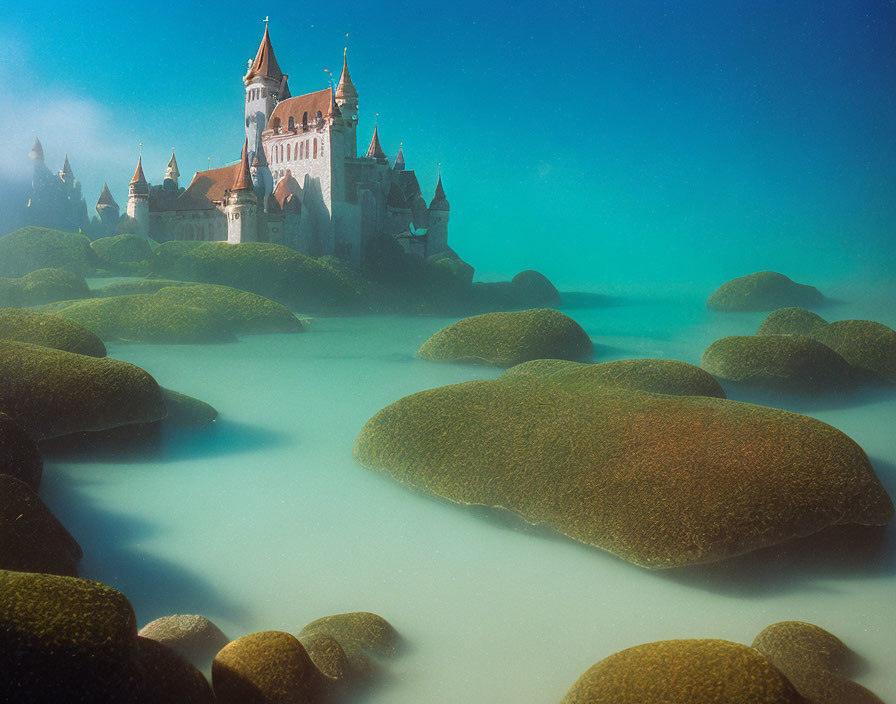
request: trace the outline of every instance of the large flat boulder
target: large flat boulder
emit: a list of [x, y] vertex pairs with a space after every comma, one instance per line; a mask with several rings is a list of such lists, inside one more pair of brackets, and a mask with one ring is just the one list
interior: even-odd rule
[[24, 342], [94, 357], [105, 357], [107, 352], [104, 344], [97, 336], [81, 325], [64, 317], [50, 313], [16, 308], [0, 309], [0, 339]]
[[843, 523], [882, 525], [892, 520], [893, 505], [861, 448], [845, 434], [812, 418], [780, 410], [709, 397], [663, 395], [617, 388], [570, 392], [546, 380], [518, 374], [493, 381], [474, 381], [424, 391], [404, 398], [377, 413], [363, 428], [354, 445], [355, 458], [365, 467], [385, 473], [400, 482], [454, 502], [510, 509], [532, 524], [543, 525], [647, 568], [665, 568], [716, 561]]
[[811, 306], [819, 303], [825, 298], [815, 287], [796, 283], [783, 274], [771, 271], [764, 271], [751, 274], [728, 281], [713, 293], [707, 301], [707, 306], [714, 310], [725, 312], [769, 311], [790, 306]]
[[131, 364], [108, 358], [95, 358], [25, 343], [0, 340], [0, 407], [36, 440], [83, 431], [106, 430], [123, 425], [151, 422], [164, 418], [167, 412], [158, 384], [147, 372]]
[[89, 275], [95, 270], [96, 256], [90, 245], [90, 240], [86, 236], [41, 227], [27, 226], [0, 237], [0, 277], [20, 277], [38, 269], [49, 268], [65, 268], [83, 275]]
[[83, 275], [66, 269], [52, 268], [45, 268], [36, 270], [19, 278], [0, 278], [0, 307], [36, 306], [57, 301], [87, 298], [92, 295]]

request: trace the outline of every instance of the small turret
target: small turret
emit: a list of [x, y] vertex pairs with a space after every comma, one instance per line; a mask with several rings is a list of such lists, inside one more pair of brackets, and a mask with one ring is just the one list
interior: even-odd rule
[[265, 31], [254, 60], [250, 62], [248, 70], [243, 79], [245, 86], [245, 113], [246, 137], [253, 153], [257, 151], [261, 135], [277, 103], [290, 97], [288, 85], [288, 75], [282, 72], [276, 59], [270, 38], [268, 25], [266, 24]]
[[66, 153], [63, 167], [59, 174], [60, 179], [67, 184], [73, 184], [74, 180], [73, 172], [69, 162], [68, 155]]
[[101, 230], [100, 234], [104, 236], [113, 235], [120, 216], [120, 208], [118, 204], [114, 199], [105, 181], [103, 189], [96, 205], [96, 211], [99, 217]]
[[442, 184], [440, 172], [434, 196], [429, 207], [429, 226], [427, 232], [427, 249], [430, 256], [449, 251], [447, 240], [447, 227], [450, 216], [450, 208]]
[[227, 193], [225, 200], [225, 211], [227, 218], [228, 242], [234, 244], [258, 240], [257, 198], [251, 176], [248, 152], [248, 139], [243, 146], [240, 162], [233, 185]]
[[347, 64], [347, 47], [344, 51], [342, 72], [334, 95], [335, 101], [341, 112], [345, 122], [345, 156], [353, 158], [357, 156], [358, 93], [352, 81]]
[[145, 178], [142, 166], [142, 155], [138, 160], [137, 168], [129, 186], [129, 194], [126, 212], [128, 216], [134, 219], [137, 224], [136, 234], [148, 237], [149, 231], [149, 185]]
[[174, 147], [172, 150], [172, 154], [166, 168], [164, 181], [163, 184], [167, 184], [169, 181], [173, 182], [174, 188], [176, 190], [178, 185], [178, 181], [180, 174], [175, 155]]
[[29, 153], [29, 158], [38, 162], [43, 163], [44, 159], [44, 154], [42, 145], [37, 137], [36, 137], [34, 145], [32, 149]]
[[393, 166], [393, 170], [397, 171], [401, 171], [405, 170], [405, 161], [403, 153], [403, 143], [401, 143]]
[[446, 211], [450, 210], [450, 206], [445, 195], [440, 174], [439, 175], [438, 182], [436, 187], [434, 196], [430, 204], [430, 210], [435, 210]]
[[387, 159], [386, 155], [382, 149], [378, 136], [378, 125], [375, 125], [374, 131], [371, 142], [366, 155], [367, 158], [374, 158], [383, 163], [387, 163]]

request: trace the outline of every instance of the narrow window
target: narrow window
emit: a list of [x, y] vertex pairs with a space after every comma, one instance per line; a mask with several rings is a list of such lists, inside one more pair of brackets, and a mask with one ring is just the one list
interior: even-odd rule
[[291, 160], [291, 145], [287, 143], [286, 148], [286, 160], [289, 161]]
[[318, 141], [317, 138], [314, 138], [313, 145], [313, 158], [317, 158]]
[[308, 115], [307, 111], [303, 113], [302, 124], [303, 131], [307, 131], [308, 129]]
[[299, 157], [300, 159], [304, 159], [304, 142], [300, 142], [299, 145]]
[[294, 117], [290, 115], [288, 122], [288, 129], [292, 132], [295, 128], [295, 124]]
[[317, 120], [319, 124], [323, 116], [321, 111], [319, 110], [317, 113]]

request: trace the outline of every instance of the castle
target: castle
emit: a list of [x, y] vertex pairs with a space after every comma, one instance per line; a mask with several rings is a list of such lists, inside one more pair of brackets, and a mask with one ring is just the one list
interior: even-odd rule
[[245, 138], [240, 161], [229, 166], [197, 172], [186, 189], [180, 188], [178, 164], [173, 152], [161, 185], [150, 186], [144, 174], [141, 156], [129, 188], [126, 215], [133, 219], [133, 229], [160, 242], [178, 240], [280, 243], [312, 256], [333, 255], [359, 265], [367, 243], [378, 234], [396, 236], [406, 250], [425, 256], [454, 256], [446, 241], [450, 208], [440, 178], [433, 198], [427, 207], [414, 171], [407, 169], [401, 148], [392, 165], [383, 151], [375, 125], [369, 148], [362, 157], [357, 153], [358, 92], [350, 77], [345, 53], [338, 86], [292, 97], [287, 78], [276, 61], [267, 25], [260, 46], [243, 79], [245, 87]]
[[[81, 191], [81, 183], [75, 179], [67, 154], [62, 170], [57, 173], [53, 172], [46, 166], [43, 147], [37, 138], [29, 155], [33, 163], [32, 192], [26, 207], [27, 223], [67, 231], [86, 231], [89, 224], [86, 203]], [[118, 218], [117, 212], [109, 235], [114, 231]]]

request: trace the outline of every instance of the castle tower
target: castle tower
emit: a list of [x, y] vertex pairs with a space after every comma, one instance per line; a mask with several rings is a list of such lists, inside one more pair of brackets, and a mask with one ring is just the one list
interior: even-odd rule
[[105, 182], [104, 183], [103, 189], [96, 205], [96, 211], [99, 217], [101, 230], [101, 235], [106, 236], [113, 235], [120, 217], [120, 207], [114, 199]]
[[378, 125], [375, 125], [375, 127], [371, 142], [366, 154], [366, 158], [375, 158], [380, 163], [388, 164], [388, 161], [386, 155], [381, 146], [378, 136]]
[[258, 199], [255, 192], [250, 172], [248, 153], [248, 138], [244, 143], [239, 170], [233, 185], [227, 193], [225, 200], [225, 212], [227, 220], [228, 243], [235, 244], [245, 242], [258, 241]]
[[39, 165], [44, 165], [44, 154], [43, 150], [42, 145], [37, 137], [36, 137], [34, 145], [32, 149], [29, 153], [29, 157], [35, 162], [35, 169]]
[[74, 183], [74, 177], [72, 169], [69, 162], [68, 156], [66, 153], [63, 167], [59, 174], [59, 178], [67, 185], [72, 186]]
[[149, 185], [145, 178], [142, 166], [142, 157], [139, 157], [135, 173], [129, 185], [129, 193], [126, 214], [137, 222], [136, 234], [147, 237], [149, 233]]
[[178, 181], [180, 173], [178, 167], [175, 156], [174, 150], [172, 147], [172, 155], [167, 165], [163, 182], [163, 189], [177, 191], [178, 187]]
[[433, 255], [448, 251], [447, 236], [447, 228], [450, 212], [450, 206], [445, 195], [440, 173], [438, 183], [432, 200], [429, 207], [429, 227], [427, 231], [428, 240], [427, 244], [428, 254]]
[[336, 103], [341, 111], [346, 124], [345, 133], [345, 157], [357, 157], [357, 142], [358, 102], [358, 93], [352, 81], [347, 65], [347, 47], [344, 51], [344, 58], [342, 72], [335, 93]]
[[405, 170], [405, 159], [403, 153], [403, 142], [400, 147], [393, 166], [393, 170], [397, 172]]
[[245, 115], [246, 137], [249, 147], [250, 161], [261, 147], [261, 135], [277, 103], [290, 97], [287, 74], [283, 74], [276, 60], [266, 24], [264, 35], [254, 60], [250, 62], [248, 70], [243, 79], [245, 86]]

